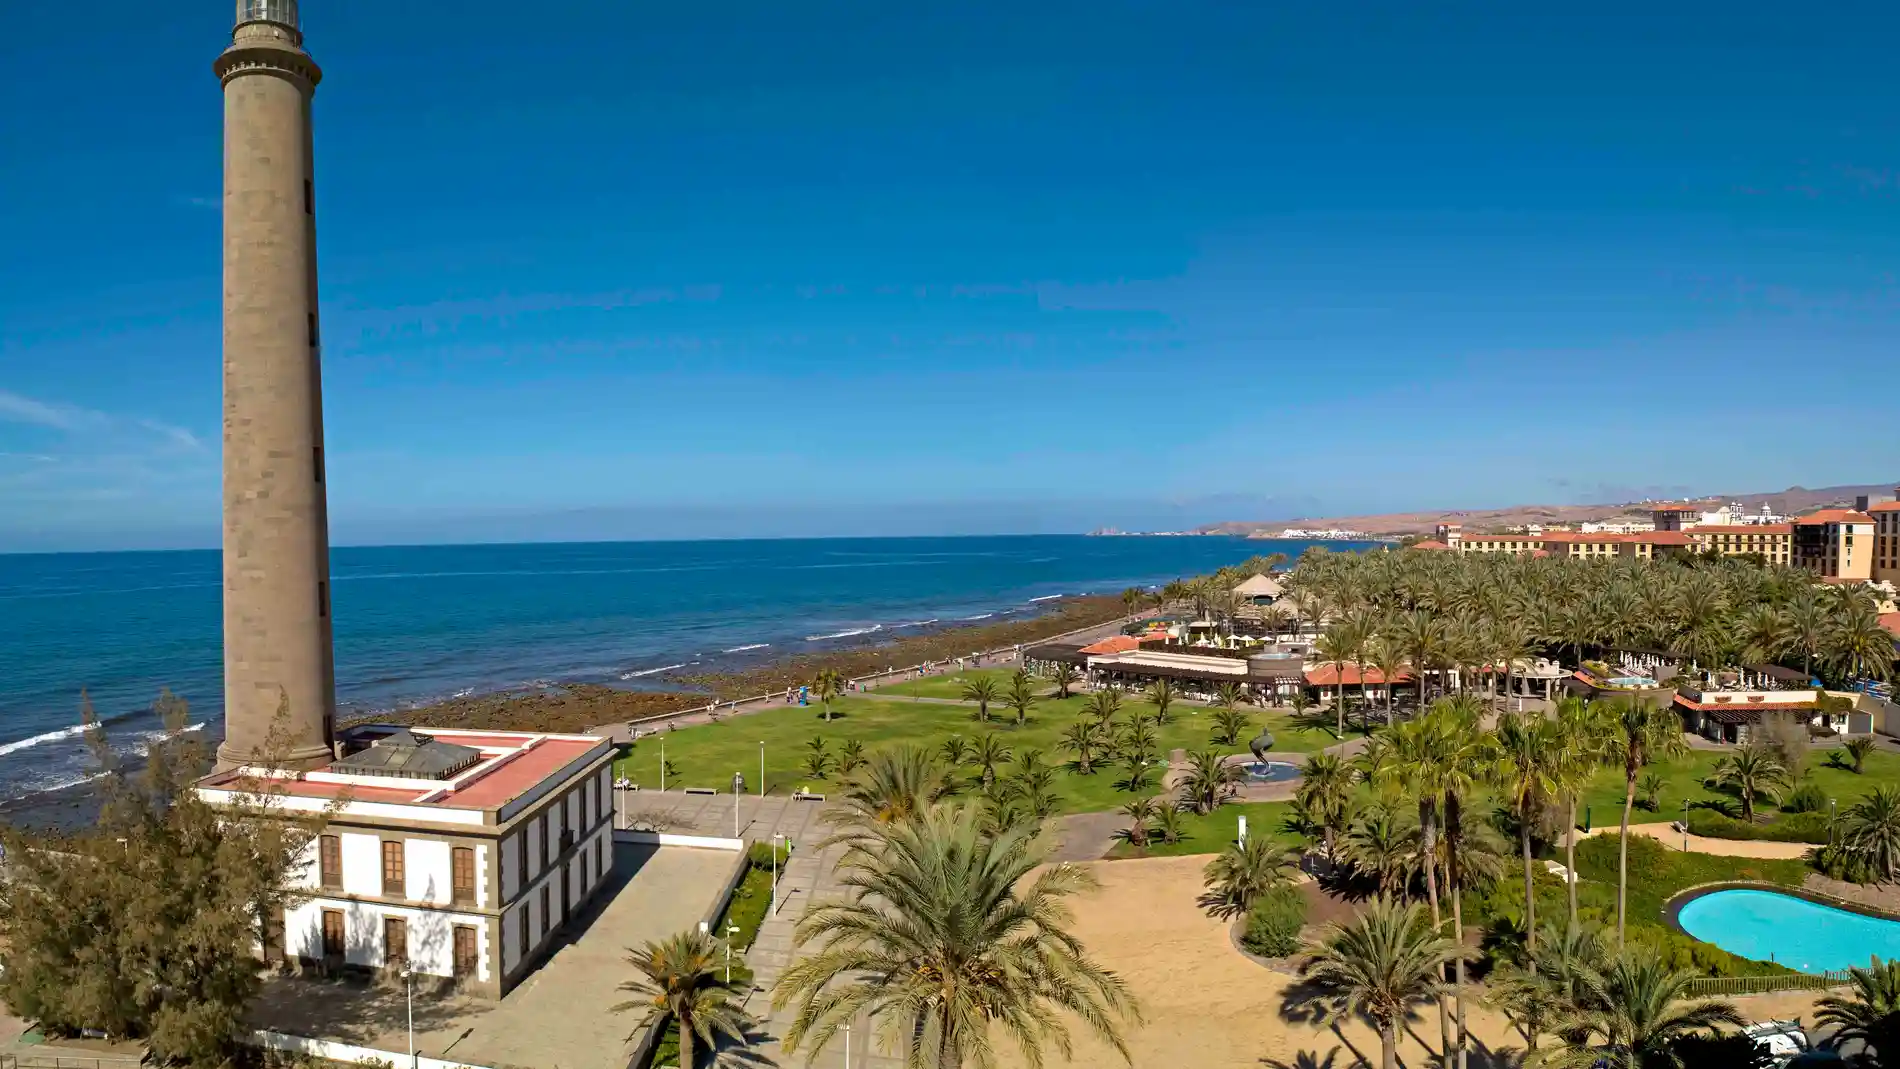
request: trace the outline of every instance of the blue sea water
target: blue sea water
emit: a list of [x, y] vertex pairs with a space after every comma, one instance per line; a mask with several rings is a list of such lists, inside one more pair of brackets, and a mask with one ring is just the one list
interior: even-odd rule
[[1772, 961], [1801, 972], [1815, 973], [1867, 966], [1872, 956], [1891, 961], [1900, 957], [1900, 922], [1846, 911], [1790, 895], [1765, 890], [1724, 889], [1694, 899], [1683, 905], [1676, 920], [1688, 934], [1741, 956], [1760, 961]]
[[[1212, 537], [997, 537], [544, 544], [340, 548], [333, 550], [333, 613], [340, 712], [348, 715], [551, 681], [665, 687], [669, 672], [725, 671], [775, 656], [900, 635], [917, 627], [999, 619], [1036, 610], [1051, 595], [1112, 592], [1208, 571], [1271, 551], [1296, 556], [1308, 543]], [[205, 551], [0, 556], [0, 799], [71, 785], [85, 777], [88, 764], [76, 726], [82, 686], [118, 741], [133, 744], [156, 728], [149, 705], [165, 686], [191, 701], [195, 719], [216, 733], [221, 695], [219, 555]]]

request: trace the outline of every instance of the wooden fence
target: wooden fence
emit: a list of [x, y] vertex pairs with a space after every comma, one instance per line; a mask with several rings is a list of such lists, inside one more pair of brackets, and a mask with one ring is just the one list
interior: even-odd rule
[[1796, 973], [1735, 977], [1707, 977], [1688, 980], [1683, 993], [1690, 997], [1715, 997], [1753, 995], [1787, 991], [1819, 990], [1848, 984], [1849, 972], [1842, 970], [1813, 974], [1800, 974]]

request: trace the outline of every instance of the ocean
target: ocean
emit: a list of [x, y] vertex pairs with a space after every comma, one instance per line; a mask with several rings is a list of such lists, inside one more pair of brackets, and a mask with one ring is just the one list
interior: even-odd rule
[[[339, 716], [429, 704], [449, 697], [551, 682], [594, 682], [631, 687], [665, 687], [670, 673], [729, 671], [768, 658], [903, 634], [907, 628], [1000, 619], [1034, 610], [1055, 595], [1118, 592], [1128, 586], [1158, 584], [1276, 551], [1296, 556], [1308, 542], [1212, 537], [996, 537], [538, 544], [336, 548], [331, 558]], [[134, 749], [158, 730], [150, 704], [165, 686], [191, 702], [193, 723], [216, 735], [221, 701], [220, 568], [216, 550], [0, 556], [0, 801], [71, 786], [86, 779], [90, 763], [77, 727], [82, 687], [117, 745]]]

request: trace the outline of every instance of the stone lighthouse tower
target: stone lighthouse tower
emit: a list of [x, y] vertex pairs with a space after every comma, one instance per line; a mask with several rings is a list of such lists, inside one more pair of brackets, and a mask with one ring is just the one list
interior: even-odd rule
[[264, 750], [281, 706], [288, 711], [272, 748], [295, 767], [308, 768], [328, 760], [333, 733], [334, 683], [320, 369], [311, 98], [322, 72], [303, 48], [296, 0], [238, 0], [232, 42], [214, 64], [224, 95], [223, 288], [223, 614], [226, 738], [218, 754], [222, 766], [246, 763]]

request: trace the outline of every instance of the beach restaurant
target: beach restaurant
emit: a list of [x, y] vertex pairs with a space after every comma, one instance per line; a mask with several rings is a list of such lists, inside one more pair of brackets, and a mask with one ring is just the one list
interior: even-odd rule
[[1091, 683], [1134, 689], [1163, 678], [1192, 691], [1209, 692], [1225, 681], [1240, 684], [1250, 693], [1275, 701], [1289, 697], [1303, 684], [1303, 659], [1297, 654], [1260, 647], [1236, 650], [1209, 646], [1189, 646], [1163, 641], [1142, 641], [1130, 636], [1117, 636], [1089, 644], [1046, 644], [1025, 649], [1024, 660], [1032, 667], [1068, 664], [1080, 670]]

